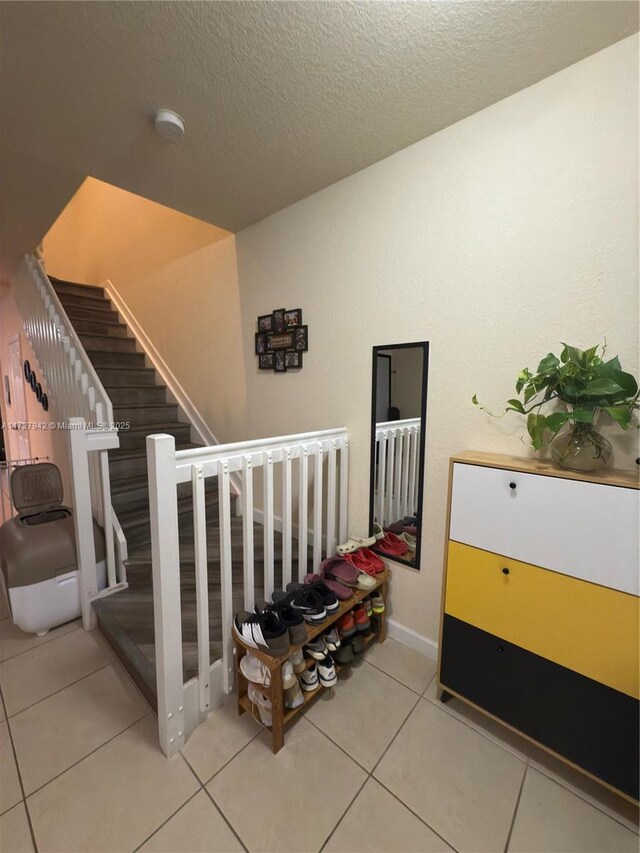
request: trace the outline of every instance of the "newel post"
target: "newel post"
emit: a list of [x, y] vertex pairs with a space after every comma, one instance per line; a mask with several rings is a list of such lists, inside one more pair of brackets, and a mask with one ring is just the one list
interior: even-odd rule
[[146, 437], [152, 553], [152, 573], [159, 737], [160, 746], [165, 755], [170, 756], [183, 747], [185, 741], [184, 730], [182, 642], [178, 524], [175, 454], [175, 439], [172, 435], [158, 434]]
[[88, 453], [86, 423], [83, 418], [70, 418], [68, 431], [70, 456], [74, 527], [75, 531], [82, 618], [84, 631], [90, 631], [96, 627], [96, 617], [91, 605], [91, 600], [97, 593], [97, 577]]

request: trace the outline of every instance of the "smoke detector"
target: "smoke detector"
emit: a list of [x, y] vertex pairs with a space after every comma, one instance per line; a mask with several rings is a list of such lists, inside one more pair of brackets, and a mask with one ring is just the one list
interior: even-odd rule
[[185, 123], [181, 116], [169, 109], [159, 109], [156, 113], [154, 119], [155, 128], [162, 137], [175, 141], [181, 139], [185, 133]]

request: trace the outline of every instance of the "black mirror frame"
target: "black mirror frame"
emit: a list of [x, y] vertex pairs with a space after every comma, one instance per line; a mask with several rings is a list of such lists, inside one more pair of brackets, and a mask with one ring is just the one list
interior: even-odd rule
[[409, 561], [399, 557], [386, 557], [409, 567], [420, 570], [422, 546], [422, 523], [424, 499], [425, 456], [427, 421], [427, 400], [429, 357], [429, 341], [420, 341], [408, 343], [374, 346], [372, 362], [371, 427], [370, 438], [371, 445], [370, 456], [369, 532], [373, 536], [374, 512], [376, 445], [375, 439], [376, 419], [377, 359], [378, 354], [388, 350], [396, 350], [420, 347], [423, 351], [422, 378], [422, 392], [420, 412], [421, 425], [419, 451], [419, 460], [418, 497], [417, 516], [419, 521], [417, 545], [414, 561]]

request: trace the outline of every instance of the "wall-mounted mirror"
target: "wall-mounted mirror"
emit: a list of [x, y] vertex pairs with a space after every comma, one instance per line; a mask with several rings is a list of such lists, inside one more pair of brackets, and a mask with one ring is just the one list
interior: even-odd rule
[[416, 568], [420, 568], [421, 533], [425, 455], [426, 408], [429, 346], [427, 342], [375, 346], [373, 350], [372, 414], [370, 490], [370, 535], [380, 530], [385, 534], [372, 548], [385, 556]]

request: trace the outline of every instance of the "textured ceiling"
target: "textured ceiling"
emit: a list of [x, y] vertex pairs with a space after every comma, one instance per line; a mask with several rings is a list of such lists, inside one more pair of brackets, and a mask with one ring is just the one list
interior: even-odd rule
[[[27, 250], [38, 241], [86, 175], [91, 175], [234, 232], [637, 31], [637, 2], [490, 0], [463, 2], [278, 2], [0, 2], [0, 128], [2, 238], [5, 249]], [[178, 146], [157, 136], [150, 117], [160, 105], [175, 109], [186, 119], [187, 135]]]

